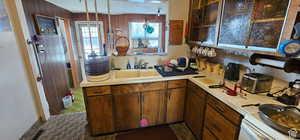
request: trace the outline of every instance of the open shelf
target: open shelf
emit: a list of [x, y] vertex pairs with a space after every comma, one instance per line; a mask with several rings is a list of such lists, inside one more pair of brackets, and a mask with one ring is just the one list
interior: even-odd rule
[[271, 22], [282, 21], [286, 18], [282, 17], [278, 17], [280, 18], [273, 18], [259, 19], [253, 20], [254, 23], [260, 23], [267, 22]]

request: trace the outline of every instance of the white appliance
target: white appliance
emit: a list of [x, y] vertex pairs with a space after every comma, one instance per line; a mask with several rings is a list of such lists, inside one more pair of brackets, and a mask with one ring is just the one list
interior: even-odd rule
[[244, 119], [243, 118], [240, 130], [239, 139], [240, 140], [275, 140], [275, 139], [268, 135], [248, 121]]

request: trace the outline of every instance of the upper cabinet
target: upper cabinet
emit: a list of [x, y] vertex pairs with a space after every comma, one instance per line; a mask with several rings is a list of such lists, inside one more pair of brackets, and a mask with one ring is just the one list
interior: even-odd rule
[[208, 46], [215, 46], [217, 43], [217, 39], [218, 25], [220, 17], [220, 12], [222, 7], [221, 0], [194, 0], [191, 5], [190, 16], [190, 35], [189, 41], [193, 42], [197, 43], [196, 42], [207, 45]]
[[280, 42], [290, 39], [296, 17], [290, 15], [300, 10], [295, 11], [295, 5], [300, 4], [300, 2], [293, 2], [293, 0], [218, 0], [216, 1], [212, 0], [192, 1], [191, 3], [190, 18], [189, 43], [194, 43], [204, 46], [221, 48], [226, 47], [245, 49], [256, 51], [271, 52], [276, 52], [278, 46]]
[[252, 2], [255, 0], [224, 0], [224, 3], [222, 19], [220, 26], [220, 31], [219, 46], [246, 46], [247, 41], [250, 30], [251, 22], [251, 17], [254, 3]]

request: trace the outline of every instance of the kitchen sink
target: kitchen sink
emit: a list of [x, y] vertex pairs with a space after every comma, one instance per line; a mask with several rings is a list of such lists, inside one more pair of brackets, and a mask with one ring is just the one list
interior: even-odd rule
[[115, 76], [116, 79], [134, 78], [145, 77], [156, 77], [161, 75], [154, 69], [140, 69], [138, 70], [124, 70], [116, 71]]

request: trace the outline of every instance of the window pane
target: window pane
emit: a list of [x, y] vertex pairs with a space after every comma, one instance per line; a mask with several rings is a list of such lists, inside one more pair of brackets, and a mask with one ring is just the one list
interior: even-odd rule
[[[92, 40], [92, 46], [93, 50], [97, 55], [101, 55], [101, 46], [100, 41], [98, 35], [98, 30], [97, 28], [99, 27], [92, 26], [90, 27], [90, 31], [89, 33], [89, 29], [88, 25], [84, 25], [81, 27], [81, 31], [82, 41], [83, 47], [86, 58], [87, 58], [87, 57], [91, 52], [91, 43], [90, 43]], [[90, 41], [90, 37], [91, 35], [91, 39]]]
[[150, 34], [151, 33], [146, 33], [146, 37], [151, 38], [159, 38], [160, 28], [159, 23], [149, 23], [149, 27], [150, 26], [154, 28], [154, 31]]
[[131, 25], [131, 38], [137, 39], [138, 38], [145, 38], [145, 32], [143, 27], [144, 23], [132, 22]]
[[149, 46], [147, 47], [154, 48], [158, 48], [159, 46], [159, 40], [149, 40]]

